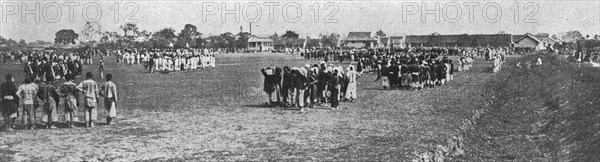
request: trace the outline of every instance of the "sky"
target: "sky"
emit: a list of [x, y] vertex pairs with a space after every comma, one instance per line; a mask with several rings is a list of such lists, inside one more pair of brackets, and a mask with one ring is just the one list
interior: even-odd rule
[[182, 0], [160, 1], [96, 1], [92, 0], [82, 1], [38, 1], [32, 0], [10, 1], [2, 0], [0, 10], [0, 36], [17, 40], [23, 39], [28, 42], [37, 40], [52, 41], [56, 32], [62, 29], [71, 29], [80, 34], [87, 21], [95, 22], [101, 26], [101, 30], [123, 33], [118, 26], [128, 23], [136, 23], [140, 29], [154, 32], [164, 28], [172, 28], [179, 32], [187, 24], [194, 24], [204, 36], [215, 35], [226, 32], [239, 33], [240, 29], [247, 33], [252, 25], [252, 34], [259, 35], [283, 34], [287, 30], [296, 31], [302, 37], [316, 37], [320, 34], [338, 33], [343, 36], [352, 31], [369, 31], [374, 33], [379, 29], [390, 35], [419, 34], [428, 34], [436, 32], [442, 34], [493, 34], [503, 31], [514, 34], [535, 33], [554, 33], [578, 30], [583, 34], [595, 35], [600, 33], [600, 0], [573, 0], [489, 1], [457, 0], [431, 1], [299, 1], [200, 1]]

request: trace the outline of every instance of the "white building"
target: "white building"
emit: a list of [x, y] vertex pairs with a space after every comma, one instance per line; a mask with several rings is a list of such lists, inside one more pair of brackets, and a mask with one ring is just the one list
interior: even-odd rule
[[247, 46], [248, 50], [253, 51], [257, 51], [261, 52], [274, 50], [273, 49], [274, 45], [274, 41], [270, 38], [267, 36], [260, 36], [252, 35], [248, 40], [248, 44]]

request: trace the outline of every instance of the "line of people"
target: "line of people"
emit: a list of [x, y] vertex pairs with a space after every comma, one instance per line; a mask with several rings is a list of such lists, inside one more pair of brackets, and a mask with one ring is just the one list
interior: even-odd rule
[[27, 77], [32, 78], [36, 81], [43, 81], [47, 80], [51, 81], [63, 79], [66, 75], [71, 74], [78, 76], [82, 73], [83, 67], [83, 63], [81, 59], [76, 55], [59, 55], [47, 53], [38, 53], [36, 54], [32, 54], [30, 58], [26, 62], [23, 67], [23, 71]]
[[413, 60], [409, 62], [402, 61], [394, 62], [389, 61], [384, 64], [380, 64], [378, 68], [378, 76], [375, 81], [380, 81], [384, 89], [394, 89], [420, 90], [426, 87], [434, 87], [437, 85], [443, 85], [453, 80], [453, 73], [454, 65], [451, 60], [445, 57], [441, 60], [432, 59], [424, 60]]
[[166, 50], [156, 49], [151, 50], [120, 50], [116, 51], [117, 59], [117, 63], [122, 64], [134, 65], [137, 64], [143, 64], [146, 70], [151, 73], [158, 71], [159, 72], [173, 72], [208, 68], [211, 67], [216, 67], [216, 57], [215, 59], [216, 52], [212, 52], [207, 49], [170, 49]]
[[493, 56], [498, 54], [509, 55], [513, 53], [513, 51], [507, 47], [419, 47], [415, 48], [393, 49], [306, 49], [301, 52], [301, 55], [307, 60], [323, 60], [326, 62], [332, 61], [340, 63], [351, 62], [357, 62], [357, 71], [362, 72], [374, 72], [381, 63], [378, 62], [396, 62], [399, 60], [411, 60], [417, 58], [420, 60], [425, 60], [435, 58], [439, 56], [457, 56], [461, 57], [458, 63], [460, 71], [462, 71], [469, 68], [475, 57], [485, 57], [487, 61]]
[[356, 71], [354, 65], [349, 65], [346, 71], [340, 66], [336, 66], [322, 62], [319, 64], [310, 65], [308, 64], [303, 67], [292, 67], [284, 66], [283, 69], [279, 67], [269, 67], [261, 69], [264, 79], [263, 89], [266, 93], [268, 97], [267, 105], [275, 105], [285, 107], [296, 107], [301, 111], [305, 111], [305, 108], [313, 108], [316, 106], [324, 106], [330, 102], [330, 109], [337, 109], [341, 100], [353, 102], [357, 97], [357, 80], [362, 74]]
[[[57, 86], [53, 80], [47, 79], [40, 83], [36, 84], [31, 76], [25, 78], [24, 84], [17, 86], [11, 74], [5, 75], [5, 82], [0, 85], [0, 108], [5, 125], [3, 129], [9, 131], [15, 128], [15, 121], [19, 116], [22, 117], [22, 127], [25, 129], [34, 129], [36, 122], [36, 109], [42, 106], [42, 120], [45, 124], [45, 127], [49, 129], [55, 128], [55, 125], [58, 121], [58, 109], [61, 97], [64, 107], [65, 119], [67, 127], [72, 128], [74, 123], [78, 119], [77, 117], [81, 106], [85, 117], [86, 127], [94, 127], [97, 116], [98, 107], [100, 97], [104, 97], [104, 105], [106, 112], [106, 116], [107, 124], [110, 125], [113, 119], [117, 117], [116, 102], [118, 101], [116, 85], [112, 81], [112, 74], [107, 74], [105, 83], [100, 85], [95, 81], [91, 72], [87, 72], [85, 80], [78, 84], [74, 82], [75, 78], [75, 74], [67, 74], [65, 82]], [[17, 108], [21, 105], [21, 113]]]

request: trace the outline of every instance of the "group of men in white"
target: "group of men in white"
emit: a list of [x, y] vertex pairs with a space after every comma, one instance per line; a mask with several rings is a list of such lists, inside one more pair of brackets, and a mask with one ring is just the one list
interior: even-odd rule
[[118, 53], [117, 62], [124, 64], [132, 65], [137, 64], [143, 64], [145, 69], [152, 73], [156, 71], [170, 72], [190, 70], [209, 68], [210, 67], [216, 67], [215, 53], [207, 49], [199, 50], [201, 49], [178, 49], [174, 51], [160, 51], [128, 52]]

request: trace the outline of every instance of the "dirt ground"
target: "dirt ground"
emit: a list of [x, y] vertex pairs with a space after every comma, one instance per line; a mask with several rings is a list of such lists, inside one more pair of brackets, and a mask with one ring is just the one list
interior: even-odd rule
[[507, 62], [511, 65], [515, 65], [518, 60], [523, 63], [537, 60], [539, 58], [544, 61], [542, 65], [529, 68], [515, 68], [515, 66], [506, 66], [505, 71], [497, 75], [502, 78], [488, 83], [494, 86], [495, 103], [487, 109], [487, 113], [483, 114], [472, 131], [465, 132], [466, 155], [456, 159], [462, 161], [600, 161], [600, 108], [598, 104], [600, 100], [600, 70], [591, 63], [568, 63], [564, 56], [559, 56], [552, 54], [539, 53]]
[[[491, 93], [485, 85], [499, 76], [491, 73], [491, 63], [477, 60], [472, 71], [454, 73], [454, 81], [446, 85], [420, 91], [394, 90], [383, 90], [378, 82], [374, 82], [376, 75], [367, 73], [358, 79], [358, 100], [352, 103], [344, 102], [339, 110], [328, 110], [324, 108], [310, 109], [306, 112], [263, 106], [267, 98], [262, 90], [262, 77], [259, 68], [270, 66], [299, 66], [309, 63], [313, 64], [319, 61], [305, 61], [299, 56], [265, 53], [250, 54], [228, 54], [217, 56], [217, 68], [175, 73], [163, 74], [157, 73], [151, 74], [143, 72], [141, 65], [117, 65], [113, 56], [105, 60], [107, 72], [112, 73], [121, 98], [117, 104], [119, 117], [114, 125], [91, 128], [18, 130], [10, 132], [0, 132], [0, 161], [407, 161], [417, 158], [417, 153], [443, 143], [449, 138], [459, 133], [458, 129], [463, 119], [472, 116], [472, 110], [480, 109]], [[23, 80], [22, 65], [0, 65], [0, 76], [11, 72], [19, 82]], [[85, 67], [84, 71], [97, 72], [97, 65]], [[104, 111], [99, 111], [99, 123], [104, 123]], [[80, 76], [76, 82], [84, 80]], [[63, 112], [61, 103], [59, 114]], [[104, 83], [96, 76], [97, 81]], [[38, 120], [41, 113], [38, 109]], [[19, 119], [16, 124], [21, 124]]]

